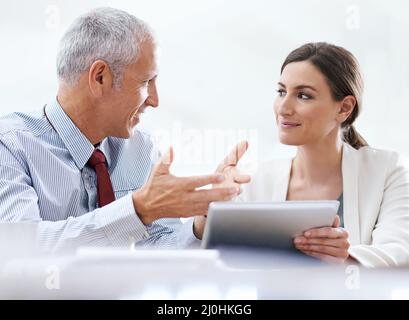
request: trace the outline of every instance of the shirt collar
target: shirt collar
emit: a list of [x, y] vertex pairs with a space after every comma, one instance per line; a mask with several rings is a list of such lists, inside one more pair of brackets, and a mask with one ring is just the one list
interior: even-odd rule
[[110, 154], [111, 146], [110, 148], [112, 140], [108, 139], [110, 138], [105, 138], [100, 144], [98, 148], [99, 149], [104, 153], [107, 163], [108, 168], [112, 167], [111, 166], [111, 152]]
[[[87, 139], [62, 108], [57, 99], [54, 99], [52, 103], [46, 105], [45, 110], [45, 115], [52, 126], [60, 137], [73, 158], [76, 165], [81, 171], [88, 161], [95, 149], [91, 142]], [[107, 154], [106, 156], [108, 160]]]

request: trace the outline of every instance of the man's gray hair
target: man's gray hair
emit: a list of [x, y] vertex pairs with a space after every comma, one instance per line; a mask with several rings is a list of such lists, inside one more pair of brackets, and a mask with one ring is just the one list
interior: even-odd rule
[[81, 16], [74, 21], [61, 39], [57, 56], [57, 75], [60, 81], [72, 86], [76, 84], [81, 74], [89, 69], [96, 60], [102, 60], [107, 62], [113, 74], [113, 86], [118, 87], [121, 83], [124, 67], [137, 61], [141, 43], [146, 39], [155, 40], [151, 29], [145, 22], [126, 12], [121, 10], [110, 8], [97, 8]]

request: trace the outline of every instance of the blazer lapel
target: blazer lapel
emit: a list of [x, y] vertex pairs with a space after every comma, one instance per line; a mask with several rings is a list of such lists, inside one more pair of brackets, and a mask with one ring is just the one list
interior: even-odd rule
[[359, 163], [358, 159], [359, 155], [357, 150], [345, 143], [343, 144], [342, 165], [343, 189], [343, 201], [344, 227], [348, 230], [351, 244], [355, 245], [360, 243], [360, 225], [359, 214], [358, 191], [358, 183]]

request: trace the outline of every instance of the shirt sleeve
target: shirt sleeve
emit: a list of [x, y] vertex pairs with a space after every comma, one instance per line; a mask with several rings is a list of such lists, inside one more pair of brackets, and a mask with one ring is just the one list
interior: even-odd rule
[[162, 244], [184, 246], [192, 241], [193, 231], [187, 226], [182, 225], [179, 219], [165, 219], [168, 221], [159, 221], [154, 223], [149, 228], [142, 223], [135, 211], [131, 194], [117, 200], [108, 205], [77, 217], [69, 217], [65, 220], [51, 221], [46, 221], [42, 219], [36, 191], [32, 184], [31, 178], [24, 165], [0, 140], [0, 221], [30, 221], [38, 223], [37, 236], [40, 249], [47, 252], [62, 251], [71, 251], [81, 246], [126, 246], [141, 242], [145, 244], [158, 245]]
[[[136, 246], [145, 247], [156, 247], [172, 249], [197, 248], [200, 247], [201, 240], [197, 239], [193, 232], [193, 225], [194, 219], [192, 218], [183, 223], [182, 223], [180, 218], [163, 218], [155, 221], [151, 224], [147, 226], [148, 237], [139, 242], [135, 243]], [[162, 156], [162, 154], [151, 139], [151, 145], [155, 146], [151, 154], [152, 158], [151, 166], [150, 170], [152, 170], [155, 164]], [[148, 135], [150, 140], [152, 136]]]
[[180, 219], [170, 218], [163, 218], [155, 221], [150, 225], [147, 226], [149, 237], [144, 240], [137, 243], [137, 245], [146, 247], [147, 246], [156, 246], [162, 248], [184, 249], [185, 248], [199, 248], [201, 243], [200, 239], [197, 239], [193, 232], [193, 224], [194, 220], [192, 217], [183, 224]]

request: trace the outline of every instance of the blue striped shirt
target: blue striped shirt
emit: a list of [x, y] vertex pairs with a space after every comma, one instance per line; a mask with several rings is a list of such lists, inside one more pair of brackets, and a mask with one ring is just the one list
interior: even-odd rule
[[194, 244], [198, 241], [193, 234], [192, 219], [183, 225], [179, 219], [159, 219], [147, 227], [143, 224], [135, 211], [131, 194], [145, 183], [154, 164], [159, 159], [159, 154], [147, 132], [137, 130], [129, 140], [112, 137], [105, 138], [98, 147], [105, 154], [116, 200], [100, 209], [97, 205], [96, 172], [86, 164], [95, 148], [67, 115], [55, 99], [40, 111], [31, 113], [13, 113], [0, 119], [0, 221], [38, 221], [38, 237], [41, 247], [48, 251], [73, 249], [80, 246], [127, 246], [132, 244], [147, 246], [155, 245], [176, 248], [181, 248]]

